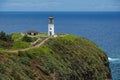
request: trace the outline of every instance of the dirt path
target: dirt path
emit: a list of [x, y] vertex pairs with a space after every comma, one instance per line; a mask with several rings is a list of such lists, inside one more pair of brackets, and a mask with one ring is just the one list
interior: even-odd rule
[[44, 41], [39, 42], [34, 46], [28, 48], [17, 50], [5, 50], [5, 52], [14, 53], [18, 54], [19, 51], [26, 51], [31, 49], [40, 47], [40, 46], [46, 42], [49, 38], [49, 37], [43, 40]]

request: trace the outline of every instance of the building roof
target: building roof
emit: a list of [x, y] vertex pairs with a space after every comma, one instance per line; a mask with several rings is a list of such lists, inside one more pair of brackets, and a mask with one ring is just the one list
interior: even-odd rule
[[30, 31], [26, 31], [26, 33], [38, 33], [38, 31], [32, 30], [28, 30]]

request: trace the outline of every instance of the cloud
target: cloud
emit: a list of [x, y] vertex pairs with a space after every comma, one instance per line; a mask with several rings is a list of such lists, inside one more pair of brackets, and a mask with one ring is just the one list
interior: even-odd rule
[[15, 10], [20, 11], [101, 11], [110, 10], [110, 11], [119, 10], [120, 12], [120, 0], [75, 0], [77, 1], [69, 0], [70, 1], [64, 0], [28, 0], [30, 1], [26, 0], [0, 0], [0, 11], [5, 11], [9, 10], [10, 11], [12, 10], [17, 11]]
[[116, 11], [120, 10], [120, 3], [113, 3], [109, 4], [102, 4], [98, 6], [95, 7], [99, 9], [99, 10], [103, 10], [110, 11], [110, 10], [114, 11], [118, 10]]
[[0, 3], [1, 6], [0, 7], [4, 9], [17, 9], [17, 8], [19, 9], [23, 9], [23, 11], [25, 7], [26, 9], [29, 8], [27, 9], [32, 8], [37, 8], [41, 9], [42, 8], [46, 8], [55, 7], [60, 5], [60, 2], [55, 1], [43, 2], [36, 2], [38, 1], [34, 2], [30, 2], [26, 1], [28, 2], [12, 2]]

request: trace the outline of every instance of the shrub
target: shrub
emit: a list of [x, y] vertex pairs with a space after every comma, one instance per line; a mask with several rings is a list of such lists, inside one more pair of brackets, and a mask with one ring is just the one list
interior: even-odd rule
[[32, 42], [32, 38], [27, 36], [26, 34], [22, 39], [22, 41], [28, 42]]

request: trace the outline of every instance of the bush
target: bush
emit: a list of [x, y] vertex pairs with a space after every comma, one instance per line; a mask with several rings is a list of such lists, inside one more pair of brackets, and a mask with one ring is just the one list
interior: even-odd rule
[[27, 36], [28, 35], [25, 35], [22, 40], [23, 41], [28, 42], [32, 42], [32, 38]]

